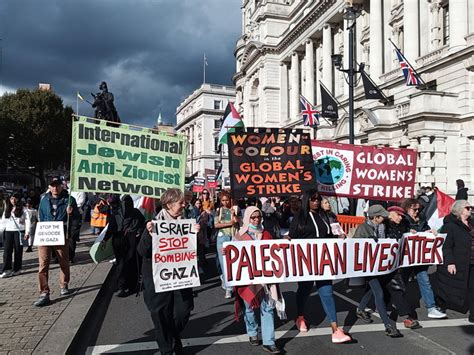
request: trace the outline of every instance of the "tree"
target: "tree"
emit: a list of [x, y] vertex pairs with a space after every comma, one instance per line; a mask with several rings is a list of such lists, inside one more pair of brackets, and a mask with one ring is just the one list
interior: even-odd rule
[[40, 179], [43, 188], [46, 187], [45, 172], [46, 168], [55, 168], [61, 164], [70, 162], [72, 115], [73, 111], [71, 107], [64, 107], [62, 99], [52, 91], [19, 89], [16, 93], [8, 93], [0, 97], [0, 143], [0, 165], [7, 166], [14, 171], [35, 176]]

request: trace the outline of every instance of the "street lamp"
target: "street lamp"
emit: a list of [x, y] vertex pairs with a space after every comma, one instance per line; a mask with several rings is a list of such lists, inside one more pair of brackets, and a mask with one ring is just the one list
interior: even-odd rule
[[342, 54], [335, 54], [331, 56], [332, 62], [335, 68], [340, 71], [348, 74], [349, 96], [349, 143], [354, 145], [354, 78], [355, 74], [360, 72], [360, 70], [355, 70], [354, 65], [354, 28], [356, 23], [356, 19], [360, 16], [360, 11], [352, 6], [347, 8], [345, 13], [344, 13], [343, 17], [347, 22], [347, 28], [349, 31], [349, 49], [348, 53], [349, 57], [349, 69], [342, 69]]
[[[354, 69], [354, 28], [356, 23], [356, 19], [360, 16], [360, 11], [352, 6], [346, 8], [343, 18], [347, 21], [347, 28], [349, 31], [349, 48], [348, 52], [349, 58], [349, 69], [342, 69], [342, 54], [335, 54], [331, 56], [332, 61], [335, 68], [340, 71], [348, 74], [349, 95], [348, 99], [349, 107], [349, 143], [353, 145], [355, 136], [354, 131], [354, 78], [355, 74], [361, 72], [361, 67], [358, 71]], [[349, 204], [350, 214], [355, 216], [356, 208], [356, 199], [349, 199]]]

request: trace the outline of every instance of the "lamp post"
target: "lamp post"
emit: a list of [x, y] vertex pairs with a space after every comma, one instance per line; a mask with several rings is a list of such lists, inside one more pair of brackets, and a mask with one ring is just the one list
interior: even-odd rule
[[[347, 21], [347, 28], [349, 31], [349, 46], [348, 50], [349, 62], [349, 66], [346, 70], [342, 68], [342, 54], [335, 54], [331, 56], [332, 61], [336, 69], [344, 73], [348, 73], [348, 78], [347, 82], [349, 86], [349, 94], [348, 98], [349, 110], [349, 143], [354, 144], [355, 137], [354, 128], [354, 77], [356, 73], [360, 73], [360, 67], [358, 71], [354, 67], [354, 29], [357, 17], [360, 15], [360, 11], [352, 6], [346, 8], [343, 18]], [[350, 214], [355, 215], [356, 204], [354, 199], [350, 199]]]

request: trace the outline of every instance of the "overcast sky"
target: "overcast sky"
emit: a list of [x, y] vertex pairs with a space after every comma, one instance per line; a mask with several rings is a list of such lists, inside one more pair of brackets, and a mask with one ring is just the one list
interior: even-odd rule
[[[240, 0], [0, 0], [0, 43], [2, 50], [0, 84], [0, 93], [21, 88], [35, 89], [40, 82], [51, 84], [55, 92], [61, 96], [66, 104], [76, 108], [75, 92], [79, 91], [86, 98], [91, 99], [90, 92], [98, 92], [99, 83], [104, 79], [115, 98], [115, 103], [122, 121], [152, 127], [161, 109], [165, 121], [175, 124], [175, 111], [180, 102], [203, 83], [203, 53], [205, 52], [209, 63], [206, 74], [206, 82], [231, 85], [231, 78], [235, 71], [234, 49], [241, 30]], [[87, 103], [79, 103], [79, 113], [92, 116], [93, 112]]]

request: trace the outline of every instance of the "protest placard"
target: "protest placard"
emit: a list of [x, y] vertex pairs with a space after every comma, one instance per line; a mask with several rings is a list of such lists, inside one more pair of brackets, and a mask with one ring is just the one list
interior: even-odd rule
[[195, 192], [201, 192], [204, 190], [205, 184], [205, 178], [203, 177], [195, 177], [194, 179], [192, 191]]
[[379, 239], [377, 243], [372, 239], [318, 239], [292, 240], [238, 241], [223, 244], [226, 251], [224, 270], [226, 284], [232, 286], [303, 281], [320, 280], [329, 280], [380, 275], [389, 273], [401, 267], [437, 264], [443, 264], [442, 246], [446, 235], [435, 235], [428, 233], [406, 234], [399, 241], [392, 239]]
[[414, 188], [415, 183], [417, 152], [411, 149], [405, 149], [345, 144], [312, 140], [312, 149], [318, 190], [323, 195], [333, 195], [360, 198], [364, 198], [388, 201], [398, 201], [404, 198], [409, 198], [416, 194]]
[[65, 223], [56, 221], [57, 222], [37, 222], [35, 233], [34, 244], [36, 246], [60, 246], [65, 245], [64, 224]]
[[315, 185], [314, 174], [314, 168], [311, 150], [309, 134], [300, 130], [282, 129], [275, 129], [261, 130], [249, 127], [246, 131], [230, 133], [228, 141], [229, 153], [230, 182], [234, 198], [251, 197], [263, 197], [282, 196], [294, 194], [299, 194]]
[[138, 195], [159, 198], [164, 191], [169, 188], [175, 188], [184, 189], [185, 167], [187, 142], [183, 136], [172, 136], [162, 133], [153, 133], [148, 129], [144, 128], [140, 131], [135, 129], [109, 126], [88, 122], [82, 117], [77, 121], [73, 122], [71, 160], [71, 189], [75, 191], [83, 191]]
[[157, 221], [153, 221], [152, 245], [153, 249], [153, 275], [156, 293], [198, 286], [200, 286], [200, 281], [197, 266], [197, 243], [196, 234], [194, 230], [195, 220], [189, 219], [190, 220]]
[[207, 188], [212, 189], [214, 189], [218, 187], [218, 183], [216, 179], [216, 175], [207, 175], [206, 179], [207, 181], [207, 185], [206, 183]]

